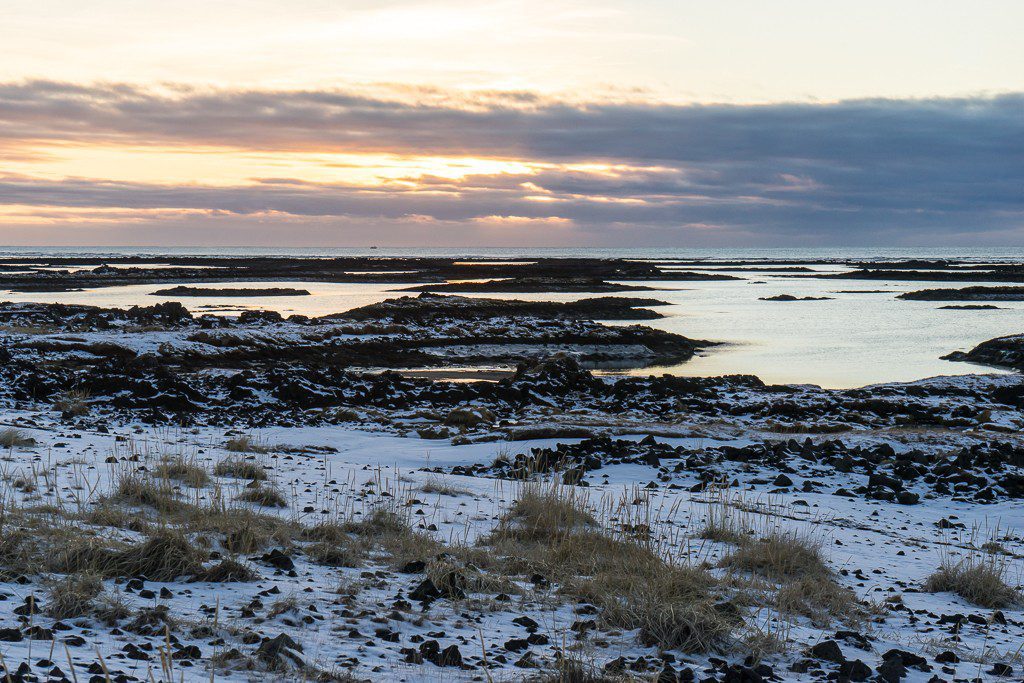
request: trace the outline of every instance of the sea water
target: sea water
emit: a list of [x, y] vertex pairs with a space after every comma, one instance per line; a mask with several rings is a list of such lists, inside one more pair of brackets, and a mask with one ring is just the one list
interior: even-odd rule
[[[733, 272], [744, 280], [634, 283], [660, 288], [652, 292], [625, 292], [616, 295], [652, 297], [670, 303], [656, 309], [667, 317], [641, 323], [694, 338], [722, 342], [686, 363], [631, 372], [707, 376], [738, 373], [754, 374], [771, 383], [810, 383], [832, 388], [845, 388], [892, 381], [911, 381], [939, 375], [1000, 371], [939, 358], [954, 350], [965, 350], [996, 336], [1024, 333], [1024, 302], [998, 302], [999, 310], [944, 310], [942, 302], [898, 300], [897, 294], [915, 289], [995, 283], [821, 279], [792, 274]], [[0, 255], [23, 257], [59, 255], [101, 259], [111, 256], [207, 255], [240, 257], [266, 255], [333, 257], [338, 256], [449, 256], [470, 258], [615, 257], [646, 259], [762, 260], [767, 261], [873, 259], [954, 259], [981, 262], [1024, 262], [1024, 249], [579, 249], [262, 249], [156, 248], [38, 248], [0, 249]], [[147, 305], [166, 300], [179, 300], [193, 311], [232, 314], [250, 308], [313, 316], [339, 312], [408, 293], [396, 292], [412, 284], [323, 283], [299, 281], [228, 282], [224, 287], [287, 287], [308, 289], [311, 297], [184, 297], [154, 296], [152, 292], [170, 285], [137, 285], [92, 289], [80, 292], [0, 293], [0, 299], [14, 301], [59, 302], [112, 307]], [[501, 294], [472, 295], [522, 299], [567, 301], [594, 295], [549, 293], [535, 294]], [[822, 301], [773, 302], [760, 299], [780, 294], [833, 298]], [[814, 269], [836, 271], [844, 268], [826, 265]], [[851, 290], [883, 290], [869, 293], [847, 293]]]

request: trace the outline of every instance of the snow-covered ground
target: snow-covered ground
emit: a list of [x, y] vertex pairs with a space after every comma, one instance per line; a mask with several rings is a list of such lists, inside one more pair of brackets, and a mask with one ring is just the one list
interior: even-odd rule
[[[89, 616], [59, 620], [47, 616], [50, 573], [5, 562], [0, 594], [0, 653], [4, 669], [22, 680], [295, 680], [299, 679], [444, 680], [521, 680], [554, 666], [560, 652], [601, 667], [624, 656], [626, 676], [656, 677], [659, 650], [639, 645], [634, 632], [578, 626], [595, 618], [552, 586], [517, 577], [515, 594], [471, 593], [461, 599], [440, 598], [423, 607], [409, 597], [424, 575], [396, 570], [384, 558], [371, 555], [361, 567], [331, 567], [311, 561], [303, 542], [294, 540], [237, 557], [258, 574], [254, 581], [220, 582], [105, 579], [104, 588], [134, 612], [166, 606], [173, 627], [129, 628], [132, 616], [110, 627]], [[764, 656], [775, 677], [817, 679], [841, 668], [817, 655], [801, 665], [808, 648], [833, 639], [847, 661], [861, 660], [874, 670], [893, 648], [923, 655], [927, 666], [905, 668], [906, 681], [989, 678], [1005, 663], [1021, 678], [1024, 613], [1019, 605], [998, 610], [980, 608], [951, 593], [923, 593], [923, 584], [944, 559], [978, 556], [984, 543], [996, 543], [1010, 585], [1022, 583], [1024, 507], [1018, 498], [982, 504], [926, 495], [915, 506], [833, 494], [863, 484], [864, 474], [826, 471], [806, 462], [796, 467], [789, 486], [767, 487], [752, 482], [777, 475], [743, 463], [721, 463], [719, 473], [735, 486], [695, 490], [699, 478], [686, 469], [668, 475], [645, 464], [608, 465], [588, 474], [579, 494], [609, 530], [640, 519], [649, 524], [659, 552], [722, 576], [718, 561], [732, 546], [698, 537], [709, 518], [728, 516], [759, 534], [782, 528], [819, 541], [837, 580], [871, 606], [857, 625], [780, 616], [770, 604], [750, 607], [738, 632], [760, 631], [786, 643], [785, 650]], [[0, 459], [5, 538], [31, 515], [66, 520], [78, 533], [137, 542], [144, 536], [130, 529], [91, 525], [80, 519], [128, 473], [157, 465], [163, 456], [181, 457], [209, 471], [224, 459], [246, 457], [264, 466], [288, 507], [259, 509], [307, 527], [323, 521], [360, 520], [380, 507], [406, 515], [415, 528], [450, 546], [475, 547], [522, 492], [523, 484], [493, 477], [452, 475], [451, 467], [479, 464], [576, 439], [461, 444], [336, 426], [267, 429], [246, 434], [259, 452], [241, 455], [224, 450], [229, 439], [240, 435], [221, 428], [155, 429], [138, 425], [111, 426], [106, 433], [69, 428], [56, 413], [6, 409], [0, 421], [36, 443], [7, 448]], [[697, 679], [726, 680], [725, 663], [742, 663], [743, 649], [714, 653], [673, 653], [667, 660], [675, 671], [692, 668]], [[250, 482], [214, 476], [201, 488], [178, 484], [181, 498], [195, 505], [257, 506], [232, 501]], [[960, 439], [955, 433], [885, 434], [866, 431], [842, 435], [847, 445], [888, 443], [897, 451]], [[736, 429], [721, 438], [657, 438], [690, 449], [758, 442], [762, 435]], [[442, 651], [456, 645], [463, 667], [410, 662], [409, 652], [434, 639]], [[282, 633], [300, 647], [261, 657]], [[295, 565], [273, 567], [267, 553], [279, 548]], [[218, 539], [195, 534], [189, 540], [218, 552]], [[140, 519], [153, 512], [133, 507]], [[802, 491], [804, 480], [819, 482]]]

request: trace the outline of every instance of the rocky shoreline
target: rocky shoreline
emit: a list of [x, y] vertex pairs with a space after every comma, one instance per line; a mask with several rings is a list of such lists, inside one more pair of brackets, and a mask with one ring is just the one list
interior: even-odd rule
[[[595, 376], [587, 367], [636, 367], [686, 359], [715, 345], [640, 326], [606, 326], [579, 318], [577, 305], [501, 301], [426, 294], [395, 299], [316, 320], [248, 310], [236, 319], [211, 315], [194, 316], [175, 302], [125, 310], [42, 304], [8, 304], [0, 307], [4, 340], [0, 395], [20, 403], [61, 403], [71, 389], [80, 393], [91, 420], [137, 418], [152, 424], [243, 424], [249, 426], [323, 424], [335, 421], [375, 424], [384, 419], [390, 429], [473, 438], [529, 438], [530, 431], [516, 425], [541, 422], [545, 411], [553, 408], [575, 415], [581, 424], [626, 428], [685, 414], [691, 424], [725, 419], [764, 429], [819, 431], [889, 428], [1012, 430], [1013, 417], [1024, 405], [1024, 386], [1017, 377], [954, 378], [844, 390], [768, 385], [751, 376], [696, 378], [676, 376]], [[446, 368], [485, 364], [515, 367], [519, 369], [498, 381], [457, 382], [410, 377], [383, 369]], [[956, 359], [1013, 366], [1004, 346], [1019, 350], [1015, 337]], [[491, 418], [448, 428], [448, 413], [466, 405], [480, 406]], [[586, 299], [581, 310], [601, 310], [602, 299]], [[617, 298], [615, 306], [649, 305], [648, 301]], [[523, 356], [551, 356], [549, 360], [522, 362]], [[572, 420], [561, 419], [561, 429], [571, 429]]]
[[[365, 390], [375, 395], [389, 385], [407, 385], [416, 392], [455, 396], [467, 391], [457, 386], [432, 389], [430, 381], [411, 382], [397, 376], [360, 374], [369, 369], [446, 367], [481, 363], [514, 365], [523, 356], [570, 351], [590, 366], [632, 367], [681, 361], [714, 344], [640, 326], [606, 326], [578, 316], [594, 312], [608, 318], [652, 317], [650, 309], [636, 308], [658, 302], [641, 299], [589, 299], [568, 304], [488, 300], [426, 294], [396, 299], [315, 320], [296, 315], [284, 320], [278, 313], [245, 311], [237, 319], [206, 314], [197, 317], [175, 302], [123, 310], [52, 304], [7, 304], [0, 306], [0, 323], [3, 327], [4, 392], [17, 400], [58, 400], [70, 390], [81, 392], [104, 409], [146, 409], [149, 421], [213, 419], [265, 422], [314, 409], [342, 408], [346, 394], [358, 404]], [[408, 402], [392, 389], [387, 390], [387, 404]]]

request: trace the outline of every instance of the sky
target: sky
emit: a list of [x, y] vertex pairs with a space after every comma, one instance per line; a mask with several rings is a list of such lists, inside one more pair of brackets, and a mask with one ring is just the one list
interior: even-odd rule
[[943, 1], [677, 0], [414, 1], [281, 0], [142, 2], [135, 0], [5, 0], [0, 25], [0, 243], [13, 245], [494, 246], [1024, 246], [1024, 4], [1016, 0]]

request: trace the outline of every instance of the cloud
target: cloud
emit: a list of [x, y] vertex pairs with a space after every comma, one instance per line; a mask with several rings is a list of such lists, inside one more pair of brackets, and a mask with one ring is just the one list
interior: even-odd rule
[[508, 230], [540, 220], [574, 227], [558, 231], [567, 240], [618, 239], [631, 244], [709, 239], [775, 242], [924, 244], [933, 241], [992, 239], [1024, 244], [1024, 94], [917, 100], [858, 100], [825, 104], [687, 105], [628, 103], [564, 103], [522, 93], [410, 100], [407, 93], [382, 95], [337, 91], [208, 90], [177, 86], [152, 89], [116, 84], [75, 85], [34, 80], [0, 85], [0, 156], [19, 154], [28, 159], [64, 145], [120, 145], [247, 150], [270, 154], [306, 151], [509, 159], [530, 163], [530, 172], [478, 173], [454, 179], [422, 174], [372, 187], [314, 182], [286, 177], [230, 186], [111, 182], [102, 178], [53, 179], [10, 175], [0, 177], [0, 204], [57, 207], [225, 212], [240, 217], [261, 215], [391, 221], [406, 225], [414, 215], [442, 223], [503, 224]]

